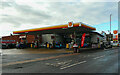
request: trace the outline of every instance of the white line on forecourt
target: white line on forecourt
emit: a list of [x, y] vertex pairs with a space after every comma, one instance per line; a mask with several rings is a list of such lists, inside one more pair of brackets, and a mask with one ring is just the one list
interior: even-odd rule
[[60, 68], [61, 69], [69, 68], [70, 67], [80, 64], [87, 62], [85, 61], [81, 61], [83, 62], [79, 62], [68, 66]]

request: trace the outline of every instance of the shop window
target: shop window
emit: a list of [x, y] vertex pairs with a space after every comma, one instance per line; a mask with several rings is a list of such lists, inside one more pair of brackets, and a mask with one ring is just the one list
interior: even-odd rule
[[51, 39], [54, 39], [55, 37], [56, 36], [51, 36]]

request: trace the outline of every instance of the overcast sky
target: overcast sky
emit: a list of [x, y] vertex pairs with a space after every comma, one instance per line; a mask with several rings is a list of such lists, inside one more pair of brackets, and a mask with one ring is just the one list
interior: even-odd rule
[[1, 16], [0, 23], [0, 36], [4, 36], [8, 35], [14, 31], [19, 30], [29, 29], [33, 28], [37, 28], [42, 27], [55, 25], [66, 24], [71, 21], [76, 22], [83, 22], [88, 24], [94, 27], [96, 27], [99, 32], [103, 30], [107, 32], [108, 29], [109, 31], [109, 23], [110, 19], [109, 15], [112, 14], [112, 23], [113, 27], [112, 30], [118, 29], [118, 4], [117, 2], [113, 2], [110, 0], [111, 2], [106, 2], [100, 1], [102, 2], [96, 2], [93, 0], [92, 1], [94, 2], [88, 2], [88, 0], [84, 0], [87, 2], [85, 2], [82, 0], [77, 0], [73, 2], [72, 0], [70, 1], [71, 0], [65, 2], [61, 0], [62, 1], [56, 1], [52, 0], [51, 2], [49, 1], [45, 1], [41, 2], [40, 0], [23, 0], [25, 1], [17, 0], [4, 0], [1, 2], [0, 11]]

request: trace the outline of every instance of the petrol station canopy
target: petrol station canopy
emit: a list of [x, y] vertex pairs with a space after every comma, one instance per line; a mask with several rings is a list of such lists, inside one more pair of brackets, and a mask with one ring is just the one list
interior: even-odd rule
[[69, 23], [67, 24], [53, 26], [47, 27], [38, 28], [23, 30], [17, 31], [13, 31], [13, 34], [29, 34], [33, 35], [42, 34], [54, 34], [52, 33], [57, 34], [68, 34], [76, 32], [76, 33], [87, 32], [91, 32], [96, 30], [97, 29], [89, 25], [85, 24], [81, 22], [77, 22], [79, 23], [72, 23], [72, 25], [69, 25]]

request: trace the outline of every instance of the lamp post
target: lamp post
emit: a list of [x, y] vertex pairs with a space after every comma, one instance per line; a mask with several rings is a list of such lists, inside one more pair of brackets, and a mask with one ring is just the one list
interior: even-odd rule
[[110, 36], [109, 41], [111, 41], [111, 18], [112, 14], [110, 14]]
[[10, 32], [10, 41], [9, 39], [11, 45], [12, 43], [12, 34]]
[[112, 14], [110, 14], [110, 35], [111, 33], [111, 18]]

